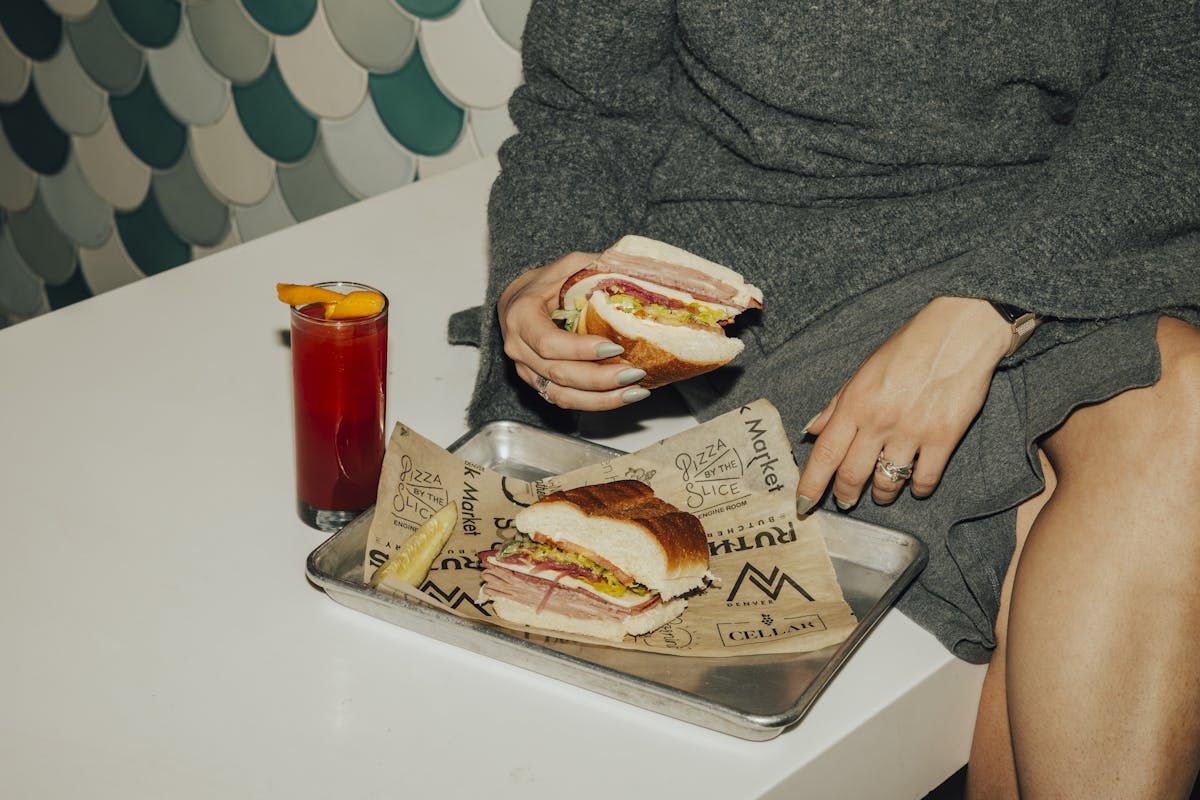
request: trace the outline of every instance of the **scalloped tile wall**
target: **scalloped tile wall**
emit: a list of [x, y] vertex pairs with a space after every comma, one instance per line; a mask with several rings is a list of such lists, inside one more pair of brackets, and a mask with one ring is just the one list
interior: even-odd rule
[[520, 78], [519, 42], [529, 0], [0, 0], [0, 328], [493, 153], [513, 129], [504, 104]]

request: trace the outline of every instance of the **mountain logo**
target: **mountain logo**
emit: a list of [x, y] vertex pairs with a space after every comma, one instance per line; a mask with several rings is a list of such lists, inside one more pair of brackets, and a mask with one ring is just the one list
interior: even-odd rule
[[727, 598], [727, 602], [733, 602], [740, 594], [754, 588], [773, 601], [778, 601], [785, 588], [790, 587], [809, 601], [815, 601], [805, 588], [775, 565], [768, 575], [749, 562], [746, 562], [739, 574]]

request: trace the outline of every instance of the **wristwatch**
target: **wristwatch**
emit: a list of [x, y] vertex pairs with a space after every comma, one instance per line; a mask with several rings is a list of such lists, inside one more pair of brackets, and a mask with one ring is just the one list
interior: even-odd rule
[[1011, 340], [1004, 357], [1011, 356], [1032, 334], [1043, 319], [1037, 314], [1012, 305], [991, 301], [991, 303], [998, 313], [1009, 323], [1011, 330]]

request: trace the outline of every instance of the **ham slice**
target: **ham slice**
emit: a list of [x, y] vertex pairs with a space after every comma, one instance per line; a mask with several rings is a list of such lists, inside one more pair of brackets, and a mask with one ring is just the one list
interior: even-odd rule
[[[618, 252], [610, 248], [599, 255], [593, 268], [599, 271], [617, 273], [640, 278], [689, 293], [696, 299], [745, 310], [747, 306], [734, 302], [739, 290], [728, 283], [697, 269], [644, 256], [637, 256]], [[761, 307], [761, 303], [753, 298], [749, 307]]]
[[516, 572], [489, 560], [483, 574], [483, 593], [494, 598], [501, 597], [543, 611], [550, 611], [577, 619], [600, 619], [621, 621], [644, 611], [658, 604], [662, 600], [658, 594], [651, 595], [641, 604], [629, 607], [620, 606], [604, 600], [601, 596], [582, 588], [562, 585], [542, 577]]

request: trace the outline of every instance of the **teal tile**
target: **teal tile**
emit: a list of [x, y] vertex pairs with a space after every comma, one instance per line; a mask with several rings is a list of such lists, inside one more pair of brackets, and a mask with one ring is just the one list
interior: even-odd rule
[[193, 244], [211, 247], [221, 242], [227, 234], [229, 226], [229, 213], [227, 207], [210, 192], [198, 173], [189, 150], [185, 150], [184, 154], [170, 170], [156, 173], [152, 180], [153, 190], [165, 219], [172, 229], [184, 239]]
[[46, 285], [45, 290], [51, 308], [57, 310], [94, 296], [85, 280], [81, 270], [74, 269], [69, 279], [61, 285]]
[[108, 0], [114, 15], [124, 31], [134, 40], [145, 47], [156, 48], [164, 47], [173, 40], [178, 29], [182, 13], [179, 0]]
[[383, 75], [372, 74], [369, 79], [369, 90], [380, 116], [391, 135], [404, 146], [421, 155], [433, 156], [448, 152], [458, 140], [464, 123], [464, 111], [447, 98], [434, 83], [424, 63], [419, 45], [406, 65], [396, 72]]
[[312, 19], [317, 7], [317, 0], [242, 0], [246, 9], [261, 26], [278, 35], [293, 35], [303, 30]]
[[62, 38], [63, 30], [62, 20], [46, 6], [44, 0], [0, 0], [0, 22], [11, 41], [22, 53], [36, 60], [44, 60], [50, 58], [57, 50]]
[[39, 173], [46, 175], [57, 173], [65, 164], [69, 149], [69, 138], [53, 121], [42, 104], [34, 83], [30, 81], [25, 93], [16, 103], [9, 105], [0, 105], [0, 121], [11, 147], [24, 163]]
[[207, 3], [187, 5], [187, 15], [195, 41], [206, 59], [216, 70], [235, 83], [249, 83], [260, 78], [270, 63], [272, 46], [270, 36], [258, 27], [237, 0], [210, 0]]
[[310, 152], [315, 142], [317, 127], [316, 120], [305, 111], [291, 94], [282, 78], [277, 65], [273, 59], [260, 79], [250, 84], [233, 88], [233, 95], [239, 117], [246, 132], [257, 147], [265, 153], [278, 161], [287, 163], [298, 162]]
[[278, 170], [278, 183], [282, 194], [294, 218], [301, 222], [351, 204], [357, 199], [341, 184], [326, 155], [325, 148], [318, 144], [304, 160], [294, 165], [281, 165]]
[[116, 225], [126, 252], [141, 271], [148, 275], [157, 274], [190, 261], [190, 246], [171, 230], [159, 206], [152, 188], [142, 205], [129, 212], [117, 212]]
[[131, 151], [142, 161], [152, 167], [162, 170], [172, 167], [182, 155], [187, 139], [187, 130], [167, 110], [159, 98], [148, 71], [134, 90], [125, 96], [111, 98], [110, 105], [112, 114], [122, 138]]
[[396, 0], [400, 6], [417, 16], [428, 19], [438, 19], [451, 13], [459, 5], [459, 0]]
[[40, 192], [33, 203], [26, 210], [8, 214], [8, 224], [15, 245], [25, 263], [48, 284], [57, 285], [67, 282], [76, 264], [76, 246], [57, 226], [46, 209]]
[[82, 67], [93, 80], [112, 95], [124, 95], [133, 90], [142, 76], [144, 65], [143, 53], [121, 29], [114, 16], [107, 0], [100, 0], [96, 8], [86, 18], [68, 23], [66, 27], [67, 36]]

